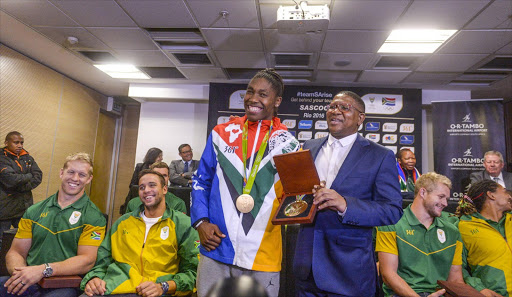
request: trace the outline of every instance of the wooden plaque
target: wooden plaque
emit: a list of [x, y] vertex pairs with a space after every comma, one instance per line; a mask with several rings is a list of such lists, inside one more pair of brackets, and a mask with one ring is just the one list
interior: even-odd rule
[[45, 289], [62, 288], [76, 288], [80, 287], [80, 282], [81, 284], [82, 279], [80, 276], [76, 275], [72, 275], [70, 276], [55, 276], [47, 278], [42, 278], [38, 283], [41, 287]]
[[445, 296], [452, 297], [485, 297], [485, 296], [475, 289], [469, 285], [468, 284], [446, 281], [438, 280], [437, 283], [440, 287], [446, 290], [446, 292]]
[[[320, 182], [313, 159], [309, 150], [304, 150], [296, 152], [274, 156], [274, 162], [278, 171], [283, 188], [283, 196], [272, 221], [273, 225], [292, 224], [308, 224], [313, 222], [317, 210], [317, 206], [312, 204], [313, 200], [312, 190], [315, 184], [319, 186]], [[296, 200], [297, 195], [305, 195], [302, 199], [307, 205], [304, 211], [294, 216], [287, 215], [286, 207]]]

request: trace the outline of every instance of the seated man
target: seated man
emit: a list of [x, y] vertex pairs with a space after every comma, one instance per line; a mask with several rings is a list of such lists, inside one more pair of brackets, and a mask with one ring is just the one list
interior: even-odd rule
[[183, 160], [173, 160], [169, 166], [170, 178], [171, 186], [190, 186], [192, 182], [192, 178], [193, 174], [198, 168], [199, 164], [199, 160], [192, 160], [193, 156], [192, 150], [189, 144], [181, 144], [178, 149], [180, 155]]
[[489, 151], [484, 154], [484, 161], [483, 163], [485, 170], [475, 172], [470, 175], [471, 184], [483, 180], [492, 180], [496, 182], [506, 189], [512, 189], [512, 173], [507, 172], [503, 170], [504, 166], [504, 162], [503, 155], [498, 151]]
[[77, 153], [67, 157], [63, 167], [60, 171], [61, 184], [58, 192], [46, 199], [28, 208], [20, 221], [18, 231], [6, 256], [6, 264], [11, 277], [0, 278], [0, 296], [13, 296], [17, 295], [30, 296], [78, 296], [78, 288], [50, 289], [43, 289], [36, 284], [44, 277], [85, 274], [92, 268], [96, 259], [97, 250], [105, 234], [106, 221], [104, 216], [84, 192], [85, 186], [91, 182], [93, 168], [90, 156], [85, 153]]
[[442, 211], [447, 205], [447, 200], [450, 196], [451, 182], [447, 177], [433, 172], [430, 172], [421, 176], [416, 182], [415, 197], [413, 203], [404, 210], [404, 214], [397, 224], [377, 228], [376, 250], [378, 254], [380, 270], [384, 283], [383, 288], [385, 296], [440, 296], [445, 293], [445, 289], [436, 291], [437, 280], [445, 280], [463, 283], [462, 268], [462, 245], [460, 235], [456, 227], [452, 224], [445, 221], [441, 216]]
[[[187, 213], [185, 202], [181, 199], [168, 191], [165, 195], [165, 201], [170, 208], [183, 213]], [[168, 165], [164, 162], [156, 162], [150, 166], [150, 170], [158, 172], [164, 176], [165, 181], [165, 185], [168, 185], [169, 177], [169, 169]], [[129, 213], [139, 209], [139, 208], [142, 203], [139, 197], [134, 197], [136, 198], [131, 199], [127, 206], [126, 213]]]
[[414, 193], [415, 185], [414, 187], [416, 181], [421, 175], [415, 166], [416, 166], [416, 158], [414, 153], [409, 149], [405, 148], [400, 150], [397, 154], [397, 165], [401, 192], [409, 192]]
[[84, 296], [115, 294], [129, 294], [147, 296], [176, 295], [184, 295], [192, 292], [195, 284], [198, 261], [198, 250], [199, 238], [196, 231], [191, 226], [190, 218], [182, 213], [172, 210], [165, 202], [164, 197], [167, 191], [164, 177], [158, 172], [147, 170], [143, 170], [140, 175], [139, 182], [139, 195], [143, 204], [140, 208], [140, 212], [133, 212], [124, 215], [114, 223], [98, 251], [98, 259], [94, 267], [82, 280], [81, 287], [85, 292]]

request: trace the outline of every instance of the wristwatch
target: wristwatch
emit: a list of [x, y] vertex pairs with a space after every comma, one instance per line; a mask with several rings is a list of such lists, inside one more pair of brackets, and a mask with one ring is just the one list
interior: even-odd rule
[[163, 296], [164, 295], [168, 292], [169, 288], [169, 284], [168, 283], [164, 281], [165, 282], [161, 282], [160, 284], [162, 288], [163, 292]]
[[46, 278], [50, 277], [53, 273], [53, 270], [49, 263], [45, 263], [45, 268], [42, 273], [45, 278]]

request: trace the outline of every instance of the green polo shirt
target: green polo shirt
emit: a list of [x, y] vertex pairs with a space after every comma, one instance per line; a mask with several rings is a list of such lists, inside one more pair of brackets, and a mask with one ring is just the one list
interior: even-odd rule
[[20, 222], [16, 237], [21, 239], [32, 238], [31, 246], [26, 260], [28, 266], [39, 265], [44, 263], [59, 262], [77, 255], [77, 250], [79, 245], [99, 246], [105, 235], [106, 220], [104, 216], [85, 193], [82, 197], [72, 204], [62, 209], [57, 202], [57, 193], [42, 201], [28, 208], [24, 214]]
[[[171, 209], [187, 214], [186, 206], [184, 201], [170, 192], [166, 192], [165, 199], [166, 203], [169, 207]], [[140, 197], [136, 197], [132, 199], [131, 199], [128, 204], [125, 213], [129, 213], [139, 208], [142, 203], [140, 199]]]
[[[399, 259], [397, 273], [416, 293], [426, 292], [431, 293], [436, 291], [437, 284], [437, 280], [446, 280], [452, 265], [462, 265], [462, 244], [460, 234], [457, 228], [452, 224], [447, 222], [441, 217], [435, 218], [431, 226], [427, 229], [421, 224], [408, 205], [402, 217], [396, 225], [377, 227], [376, 252], [384, 252], [397, 255]], [[389, 296], [394, 294], [392, 290], [384, 284], [383, 287], [385, 295]]]

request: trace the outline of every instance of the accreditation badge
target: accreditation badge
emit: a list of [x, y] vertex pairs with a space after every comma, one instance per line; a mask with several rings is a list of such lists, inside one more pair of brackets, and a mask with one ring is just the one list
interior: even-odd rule
[[443, 243], [446, 241], [446, 237], [445, 232], [441, 229], [437, 229], [437, 235], [440, 242]]

